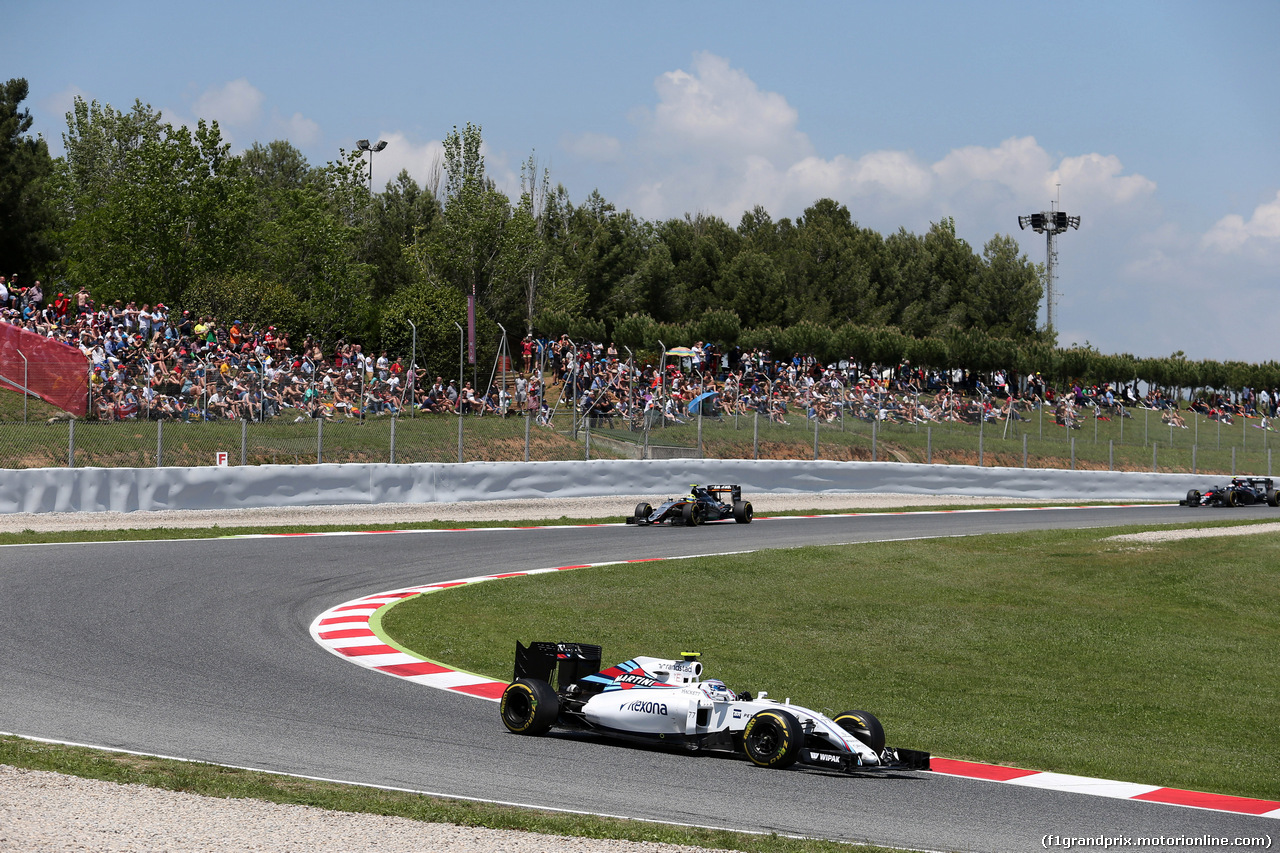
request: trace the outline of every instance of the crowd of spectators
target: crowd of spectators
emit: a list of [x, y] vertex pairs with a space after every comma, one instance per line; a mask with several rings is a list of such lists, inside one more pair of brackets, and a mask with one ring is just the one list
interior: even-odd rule
[[[528, 412], [547, 425], [560, 411], [589, 419], [593, 425], [637, 429], [679, 425], [697, 417], [758, 416], [776, 424], [853, 419], [903, 424], [1024, 421], [1032, 411], [1043, 408], [1059, 426], [1078, 429], [1086, 418], [1128, 417], [1128, 408], [1159, 409], [1166, 424], [1186, 426], [1176, 403], [1154, 387], [1140, 396], [1136, 383], [1073, 387], [1059, 394], [1038, 375], [1014, 378], [1001, 371], [982, 377], [962, 371], [925, 370], [905, 362], [892, 366], [844, 361], [825, 365], [802, 352], [779, 358], [762, 349], [720, 349], [706, 341], [666, 353], [656, 365], [621, 356], [616, 345], [525, 336], [513, 358], [483, 391], [468, 382], [432, 377], [397, 358], [364, 352], [361, 344], [339, 341], [328, 353], [310, 336], [296, 344], [274, 326], [256, 327], [155, 304], [116, 301], [99, 305], [85, 288], [46, 295], [38, 281], [24, 288], [0, 275], [0, 319], [79, 349], [90, 362], [91, 414], [101, 420], [144, 419], [204, 420], [329, 419], [402, 414], [411, 406], [423, 412], [505, 417]], [[1195, 401], [1189, 408], [1226, 424], [1239, 417], [1261, 417], [1265, 429], [1280, 403], [1277, 391], [1244, 389], [1237, 400], [1218, 393]]]

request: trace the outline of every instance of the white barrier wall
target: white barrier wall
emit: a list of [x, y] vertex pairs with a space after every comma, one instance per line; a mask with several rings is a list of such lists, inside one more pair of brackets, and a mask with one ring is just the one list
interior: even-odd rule
[[23, 469], [0, 472], [0, 513], [35, 512], [144, 511], [434, 502], [616, 495], [666, 495], [684, 492], [691, 483], [739, 483], [750, 493], [880, 492], [1015, 497], [1042, 500], [1177, 500], [1191, 487], [1202, 487], [1214, 478], [1185, 475], [911, 464], [884, 462], [685, 460], [606, 460], [555, 462], [474, 462], [459, 464], [338, 464], [240, 467]]

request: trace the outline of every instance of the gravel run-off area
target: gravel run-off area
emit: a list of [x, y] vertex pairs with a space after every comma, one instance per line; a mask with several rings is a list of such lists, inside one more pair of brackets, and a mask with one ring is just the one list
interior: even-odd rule
[[[0, 851], [127, 853], [254, 851], [261, 853], [355, 853], [366, 850], [381, 853], [451, 853], [568, 851], [572, 853], [674, 853], [698, 848], [652, 843], [570, 838], [513, 831], [470, 828], [248, 800], [223, 799], [0, 766]], [[461, 522], [599, 517], [602, 505], [600, 497], [417, 505], [339, 506], [258, 510], [11, 514], [0, 516], [0, 532], [256, 526], [285, 525], [376, 525], [381, 529], [418, 521], [444, 520]], [[1016, 499], [945, 496], [844, 494], [792, 495], [751, 496], [757, 515], [788, 510], [838, 511], [971, 504], [1014, 505]], [[1280, 531], [1280, 523], [1212, 530], [1130, 534], [1126, 538], [1237, 534]], [[662, 500], [661, 495], [611, 497], [621, 519], [641, 500]]]

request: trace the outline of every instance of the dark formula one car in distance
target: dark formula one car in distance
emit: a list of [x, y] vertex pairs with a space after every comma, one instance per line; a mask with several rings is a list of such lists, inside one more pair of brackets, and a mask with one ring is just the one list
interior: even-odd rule
[[851, 710], [831, 716], [790, 702], [770, 699], [767, 693], [734, 692], [718, 679], [704, 679], [697, 653], [684, 653], [679, 660], [639, 656], [601, 671], [601, 646], [592, 644], [536, 642], [526, 647], [517, 641], [514, 678], [502, 695], [499, 715], [507, 729], [515, 734], [538, 735], [555, 728], [588, 732], [620, 740], [681, 748], [691, 752], [707, 751], [742, 755], [760, 767], [780, 769], [796, 764], [851, 773], [930, 769], [928, 752], [886, 747], [883, 725], [867, 711]]
[[1190, 490], [1180, 504], [1189, 507], [1211, 506], [1220, 507], [1226, 506], [1235, 507], [1265, 503], [1273, 507], [1280, 507], [1280, 491], [1275, 490], [1272, 478], [1241, 477], [1232, 479], [1228, 485], [1211, 487], [1203, 492], [1195, 489]]
[[739, 524], [749, 524], [753, 518], [752, 504], [742, 499], [740, 485], [715, 485], [701, 486], [694, 484], [687, 495], [666, 500], [655, 509], [647, 502], [641, 502], [635, 507], [634, 515], [626, 519], [626, 523], [644, 526], [665, 523], [673, 525], [696, 526], [705, 522], [732, 519]]

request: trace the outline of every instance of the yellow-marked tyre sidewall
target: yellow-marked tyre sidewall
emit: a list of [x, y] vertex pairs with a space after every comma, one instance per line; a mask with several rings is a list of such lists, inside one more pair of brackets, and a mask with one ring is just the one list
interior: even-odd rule
[[[500, 704], [500, 713], [504, 724], [512, 733], [523, 734], [528, 733], [533, 726], [536, 718], [537, 698], [533, 690], [527, 683], [513, 682], [503, 692]], [[523, 714], [517, 711], [523, 705], [528, 705]]]
[[500, 715], [505, 726], [513, 733], [525, 735], [537, 735], [547, 732], [559, 719], [559, 698], [554, 689], [545, 681], [527, 678], [520, 678], [513, 682], [504, 690], [500, 704]]
[[834, 717], [834, 722], [842, 728], [852, 734], [860, 741], [879, 754], [885, 747], [885, 735], [883, 727], [879, 720], [869, 712], [858, 710], [852, 710], [843, 712]]
[[[744, 750], [751, 761], [759, 766], [769, 768], [783, 768], [791, 765], [797, 760], [802, 746], [803, 731], [793, 716], [784, 711], [768, 710], [756, 713], [748, 722], [743, 731]], [[767, 755], [756, 756], [748, 746], [755, 731], [760, 726], [771, 726], [779, 744]]]

